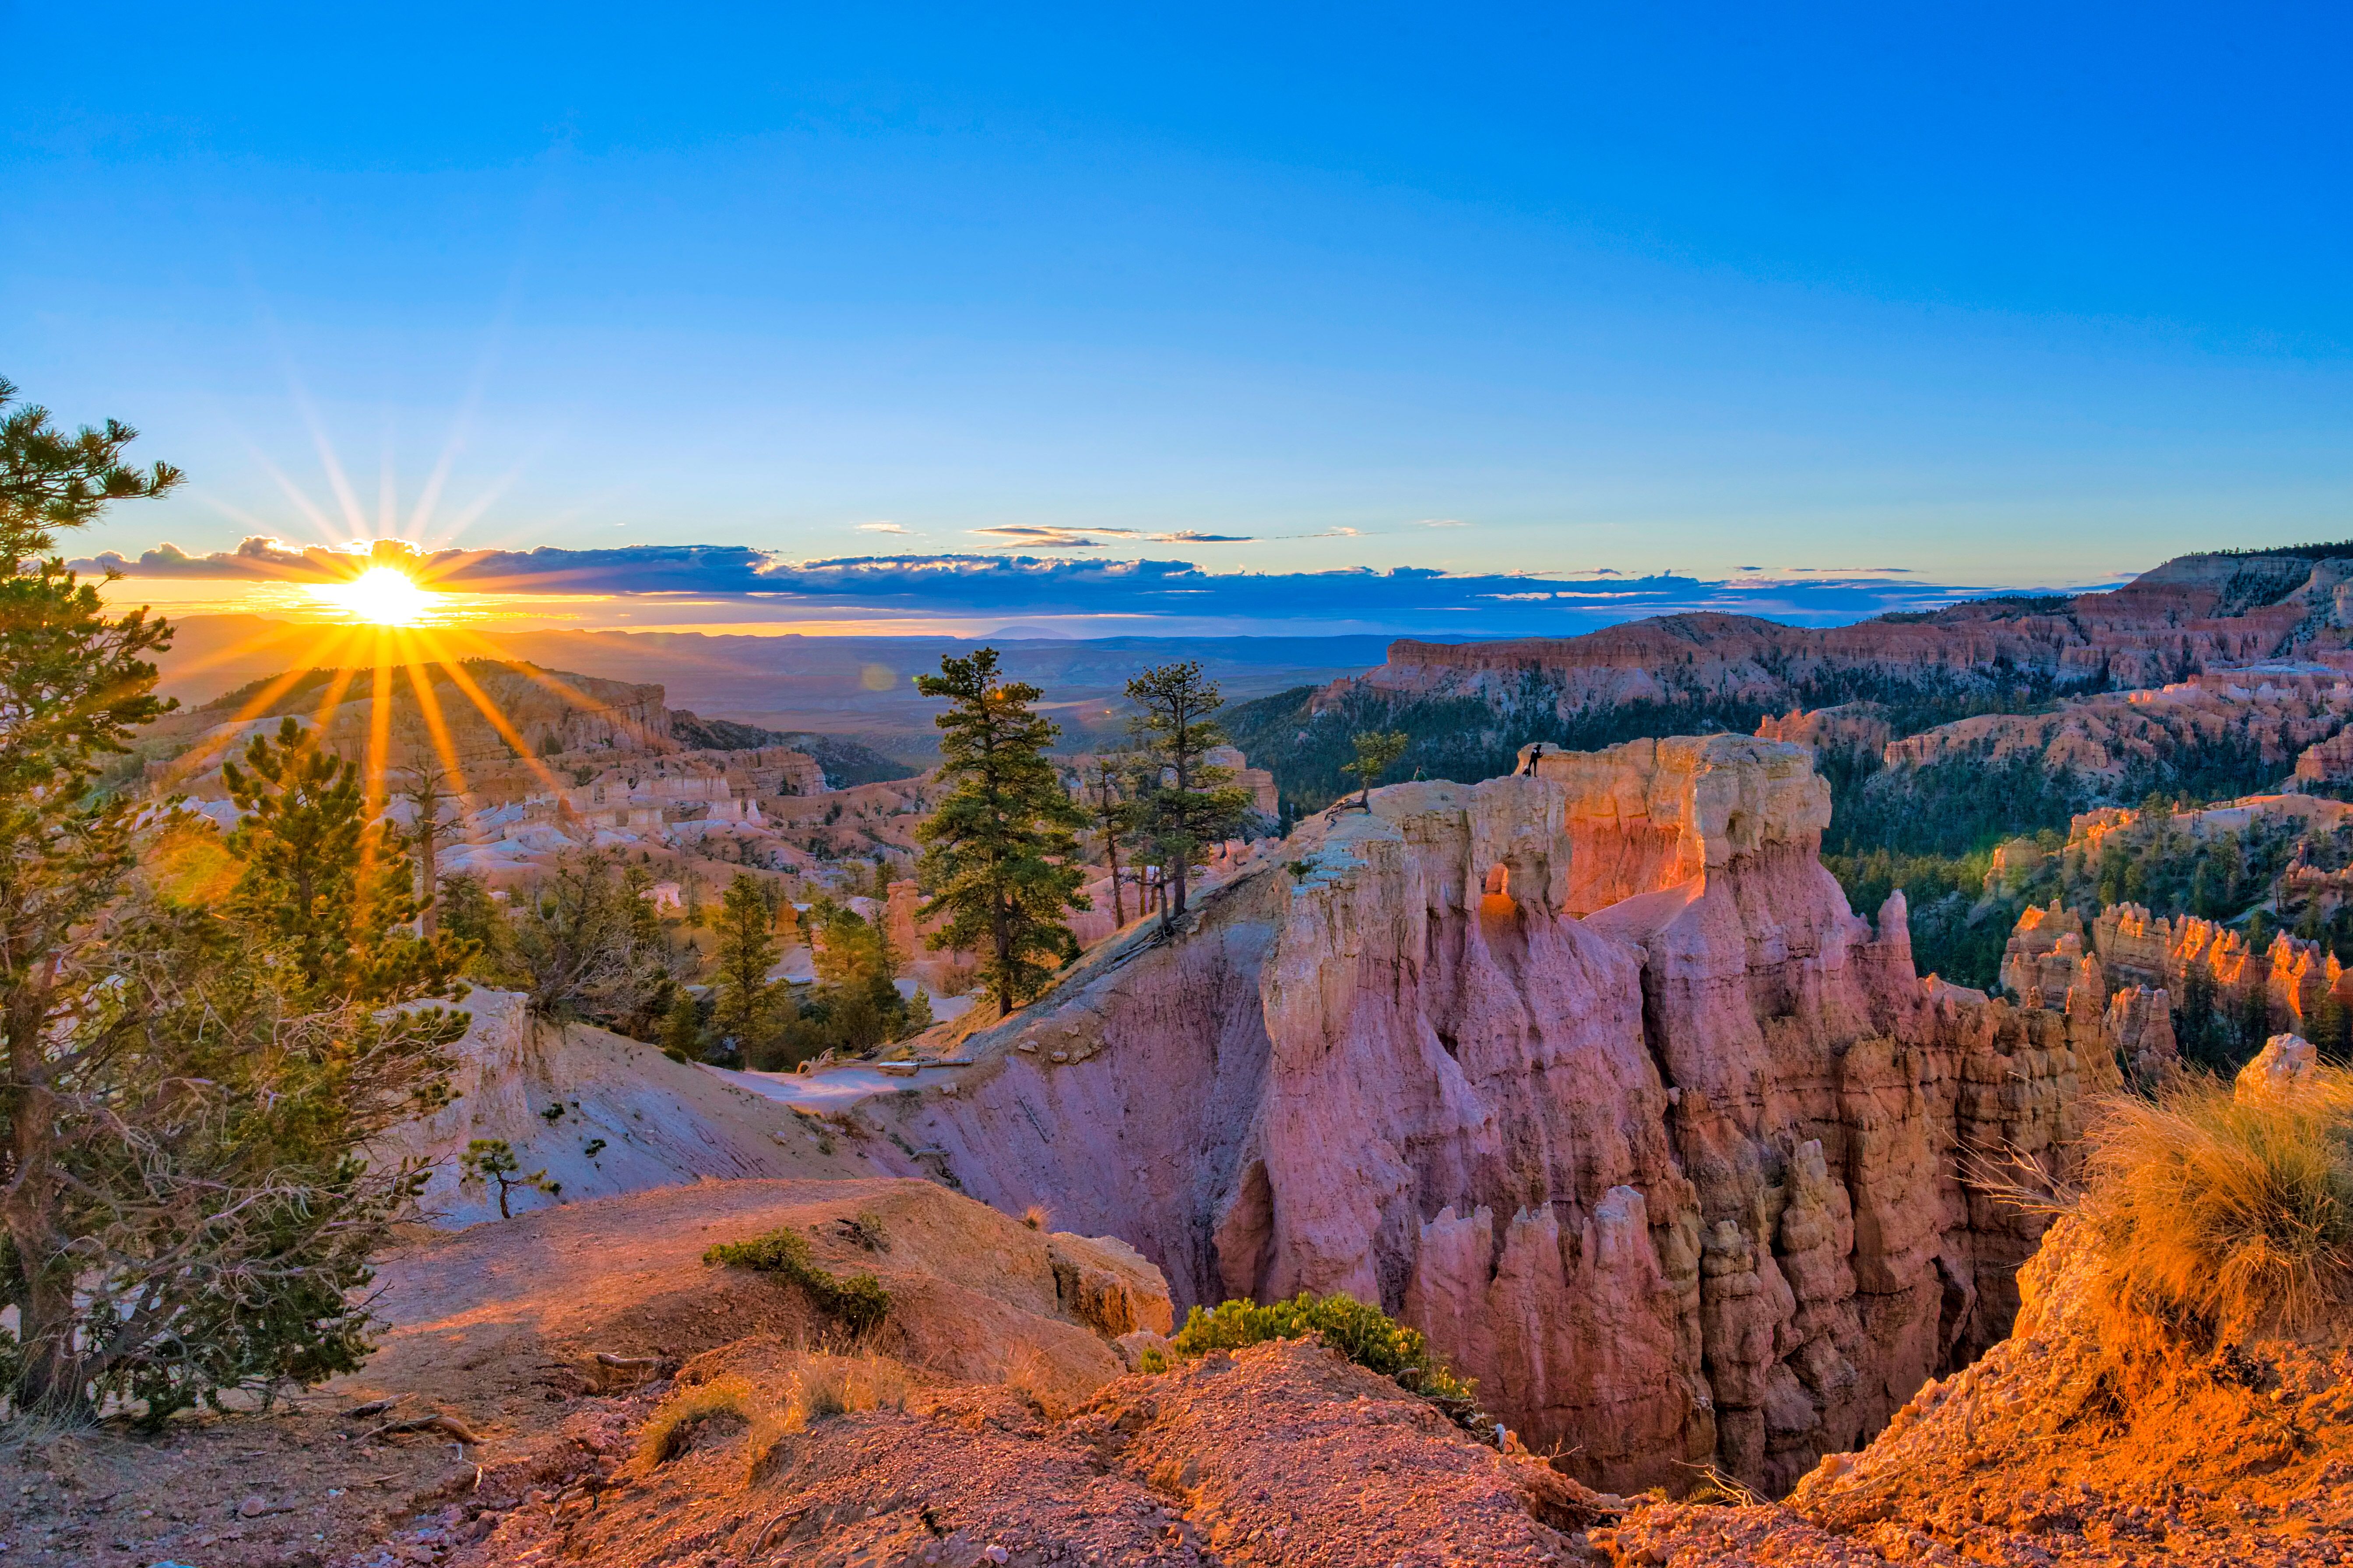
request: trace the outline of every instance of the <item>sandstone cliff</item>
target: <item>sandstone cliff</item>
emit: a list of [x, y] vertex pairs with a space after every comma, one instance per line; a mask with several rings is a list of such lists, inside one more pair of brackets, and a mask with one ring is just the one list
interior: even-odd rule
[[1682, 1480], [1706, 1462], [1773, 1488], [1871, 1434], [1928, 1376], [1963, 1362], [2006, 1331], [2039, 1223], [1970, 1187], [1971, 1161], [2003, 1151], [2057, 1169], [2074, 1133], [2078, 1100], [2117, 1078], [2108, 996], [2024, 1011], [1915, 975], [1900, 895], [1871, 923], [1856, 918], [1815, 855], [1830, 797], [1799, 747], [1724, 735], [1531, 757], [1522, 773], [1477, 784], [1403, 784], [1303, 825], [1280, 854], [1206, 898], [1172, 940], [1142, 930], [1102, 947], [1050, 998], [967, 1043], [981, 1063], [951, 1090], [897, 1101], [894, 1140], [925, 1169], [1003, 1208], [1043, 1202], [1060, 1223], [1125, 1237], [1165, 1270], [1180, 1304], [1343, 1289], [1403, 1315], [1481, 1383], [1482, 1399], [1540, 1450], [1561, 1445], [1574, 1471], [1612, 1488]]
[[[2021, 1272], [2023, 1299], [2013, 1335], [1961, 1373], [1924, 1385], [1867, 1448], [1827, 1457], [1779, 1505], [1647, 1505], [1586, 1541], [1619, 1568], [1672, 1563], [1683, 1568], [1741, 1568], [1757, 1563], [2042, 1568], [2055, 1563], [2123, 1568], [2156, 1563], [2206, 1568], [2335, 1563], [2353, 1532], [2353, 1323], [2346, 1313], [2342, 1272], [2327, 1262], [2303, 1279], [2272, 1262], [2284, 1237], [2308, 1236], [2304, 1182], [2314, 1160], [2342, 1182], [2344, 1080], [2327, 1081], [2307, 1041], [2282, 1034], [2242, 1070], [2221, 1105], [2191, 1096], [2154, 1112], [2122, 1159], [2114, 1142], [2077, 1205]], [[2147, 1238], [2137, 1226], [2186, 1201], [2204, 1214], [2193, 1245], [2204, 1273], [2238, 1276], [2253, 1259], [2258, 1283], [2231, 1317], [2210, 1317], [2150, 1289], [2145, 1248], [2185, 1245], [2181, 1232]], [[2119, 1223], [2116, 1199], [2147, 1182], [2160, 1196], [2130, 1226]], [[2235, 1184], [2246, 1169], [2264, 1171], [2267, 1182]], [[2183, 1168], [2200, 1173], [2177, 1186], [2168, 1178]], [[2319, 1132], [2334, 1105], [2335, 1135]]]

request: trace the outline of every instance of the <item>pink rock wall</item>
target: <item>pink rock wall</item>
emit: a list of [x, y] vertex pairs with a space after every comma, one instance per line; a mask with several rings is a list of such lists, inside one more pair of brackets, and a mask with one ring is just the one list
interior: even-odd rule
[[2059, 1008], [2020, 1009], [1915, 976], [1900, 894], [1871, 922], [1854, 917], [1816, 855], [1829, 795], [1799, 747], [1717, 735], [1540, 757], [1525, 777], [1396, 785], [1303, 824], [1279, 855], [1205, 897], [1171, 938], [1145, 928], [1102, 947], [1051, 996], [969, 1043], [982, 1063], [955, 1089], [897, 1110], [933, 1170], [1000, 1207], [1045, 1203], [1059, 1226], [1122, 1235], [1164, 1268], [1181, 1304], [1343, 1289], [1417, 1323], [1531, 1444], [1603, 1486], [1681, 1485], [1705, 1462], [1773, 1489], [1874, 1432], [1918, 1385], [2005, 1332], [2040, 1224], [1968, 1182], [1978, 1162], [2007, 1151], [2054, 1171], [2067, 1160], [2082, 1097], [2116, 1080], [2110, 998], [2085, 987]]

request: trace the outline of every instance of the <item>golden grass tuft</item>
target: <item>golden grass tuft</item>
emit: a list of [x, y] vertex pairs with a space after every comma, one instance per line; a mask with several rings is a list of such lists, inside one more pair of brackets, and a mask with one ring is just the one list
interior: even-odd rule
[[753, 1424], [765, 1409], [765, 1401], [750, 1383], [740, 1376], [723, 1376], [707, 1383], [680, 1389], [659, 1406], [641, 1431], [637, 1454], [639, 1468], [649, 1471], [685, 1453], [703, 1424], [720, 1419]]
[[1025, 1208], [1020, 1219], [1026, 1227], [1038, 1231], [1046, 1231], [1050, 1225], [1051, 1215], [1050, 1210], [1043, 1205], [1033, 1204]]
[[2298, 1331], [2353, 1310], [2353, 1071], [2323, 1066], [2307, 1087], [2290, 1092], [2236, 1099], [2228, 1081], [2187, 1077], [2147, 1100], [2118, 1096], [2094, 1124], [2079, 1213], [2097, 1240], [2107, 1282], [2117, 1302], [2170, 1322], [2216, 1334]]
[[754, 1424], [748, 1446], [748, 1479], [756, 1480], [773, 1465], [778, 1448], [786, 1438], [806, 1431], [815, 1422], [837, 1416], [881, 1409], [903, 1410], [913, 1384], [905, 1368], [892, 1359], [872, 1354], [843, 1355], [817, 1353], [804, 1356], [794, 1370], [782, 1404], [769, 1405]]

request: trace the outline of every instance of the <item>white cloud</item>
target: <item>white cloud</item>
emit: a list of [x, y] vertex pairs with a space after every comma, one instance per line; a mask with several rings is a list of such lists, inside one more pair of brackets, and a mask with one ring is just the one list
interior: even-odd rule
[[856, 531], [898, 535], [910, 535], [913, 531], [892, 521], [882, 521], [857, 524]]
[[969, 531], [975, 534], [998, 542], [1025, 547], [1056, 549], [1095, 549], [1103, 547], [1103, 541], [1089, 535], [1132, 535], [1133, 530], [1077, 528], [1053, 526], [998, 525]]
[[1430, 528], [1462, 528], [1472, 526], [1466, 520], [1450, 519], [1430, 519], [1419, 520], [1414, 525]]

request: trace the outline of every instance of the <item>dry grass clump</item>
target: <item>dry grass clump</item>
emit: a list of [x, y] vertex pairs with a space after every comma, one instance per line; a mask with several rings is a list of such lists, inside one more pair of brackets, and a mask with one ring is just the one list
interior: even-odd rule
[[2208, 1078], [2187, 1078], [2148, 1100], [2117, 1098], [2094, 1127], [2079, 1213], [2099, 1241], [2108, 1281], [2122, 1302], [2166, 1321], [2213, 1333], [2296, 1331], [2353, 1310], [2353, 1071], [2324, 1067], [2294, 1091], [2235, 1098], [2229, 1083]]
[[1044, 1350], [1034, 1342], [1023, 1342], [1015, 1345], [1006, 1360], [1002, 1378], [1005, 1386], [1039, 1414], [1052, 1419], [1063, 1418], [1087, 1392], [1082, 1385], [1071, 1388]]
[[753, 1424], [765, 1409], [765, 1401], [748, 1381], [736, 1375], [678, 1390], [655, 1411], [641, 1432], [637, 1455], [640, 1469], [649, 1470], [685, 1453], [703, 1424], [719, 1419]]
[[769, 1405], [754, 1424], [748, 1447], [748, 1479], [756, 1479], [770, 1468], [782, 1443], [821, 1419], [881, 1409], [903, 1410], [913, 1384], [904, 1367], [891, 1359], [871, 1354], [842, 1355], [819, 1353], [805, 1356], [795, 1368], [782, 1402]]

